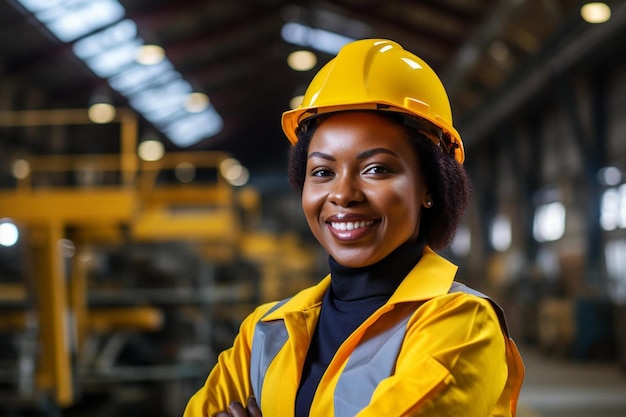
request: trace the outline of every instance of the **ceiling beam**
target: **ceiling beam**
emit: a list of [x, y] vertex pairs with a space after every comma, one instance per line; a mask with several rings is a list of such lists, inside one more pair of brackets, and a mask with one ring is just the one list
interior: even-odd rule
[[[601, 53], [607, 53], [607, 49], [623, 47], [623, 39], [626, 34], [626, 3], [622, 3], [613, 10], [611, 19], [607, 23], [593, 25], [585, 22], [577, 16], [577, 24], [569, 26], [569, 30], [561, 33], [558, 39], [549, 43], [550, 47], [544, 50], [536, 57], [510, 78], [503, 88], [485, 100], [482, 105], [470, 113], [464, 115], [457, 126], [463, 137], [466, 148], [475, 145], [503, 121], [510, 117], [542, 91], [549, 87], [552, 80], [565, 75], [573, 68], [588, 66], [598, 64], [593, 57]], [[624, 56], [622, 52], [616, 51], [612, 56]]]

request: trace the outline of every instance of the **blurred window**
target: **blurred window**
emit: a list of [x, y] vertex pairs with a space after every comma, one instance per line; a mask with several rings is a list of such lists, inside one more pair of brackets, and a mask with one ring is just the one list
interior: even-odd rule
[[626, 228], [626, 184], [622, 184], [621, 186], [608, 188], [604, 191], [601, 202], [601, 208], [600, 223], [602, 228], [607, 231]]
[[511, 224], [510, 220], [507, 216], [503, 215], [496, 216], [491, 225], [490, 236], [491, 244], [494, 249], [499, 252], [503, 252], [509, 249], [511, 245], [512, 239], [512, 235]]
[[606, 244], [604, 252], [607, 272], [609, 280], [609, 293], [612, 299], [619, 303], [626, 303], [626, 240], [622, 239], [610, 241]]
[[566, 210], [564, 206], [561, 202], [554, 202], [541, 205], [536, 209], [533, 224], [533, 234], [536, 241], [543, 242], [555, 241], [559, 239], [564, 235], [565, 229]]

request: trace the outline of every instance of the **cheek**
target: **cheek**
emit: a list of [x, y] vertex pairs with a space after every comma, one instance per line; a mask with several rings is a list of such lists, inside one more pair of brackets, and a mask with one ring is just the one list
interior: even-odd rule
[[415, 187], [415, 184], [407, 181], [399, 184], [395, 187], [393, 187], [393, 191], [387, 198], [387, 204], [393, 207], [398, 211], [403, 211], [409, 214], [414, 214], [418, 213], [420, 206], [420, 198], [421, 190]]
[[321, 205], [322, 197], [319, 192], [316, 193], [313, 189], [305, 184], [303, 190], [301, 199], [301, 203], [303, 210], [303, 212], [308, 222], [311, 223], [318, 215]]
[[386, 209], [387, 214], [395, 225], [395, 227], [404, 230], [409, 233], [412, 234], [419, 225], [419, 219], [421, 211], [421, 199], [422, 191], [415, 188], [415, 184], [411, 184], [403, 183], [394, 187], [390, 187], [385, 195], [380, 197], [380, 202]]
[[306, 192], [306, 186], [302, 195], [302, 203], [301, 201], [304, 216], [311, 232], [319, 242], [323, 242], [323, 227], [320, 222], [320, 215], [323, 204], [321, 196], [317, 193], [313, 193], [310, 189]]

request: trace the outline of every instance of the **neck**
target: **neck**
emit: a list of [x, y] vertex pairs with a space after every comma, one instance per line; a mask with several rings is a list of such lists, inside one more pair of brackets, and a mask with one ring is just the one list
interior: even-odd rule
[[391, 296], [399, 284], [417, 263], [423, 253], [424, 243], [420, 240], [403, 244], [380, 261], [372, 265], [357, 268], [345, 267], [329, 256], [329, 263], [331, 274], [331, 288], [336, 298], [343, 301], [355, 300], [379, 296]]

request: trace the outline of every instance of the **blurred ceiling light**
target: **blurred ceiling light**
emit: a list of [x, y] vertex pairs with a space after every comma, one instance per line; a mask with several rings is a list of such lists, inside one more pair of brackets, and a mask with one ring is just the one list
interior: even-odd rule
[[304, 97], [303, 95], [296, 95], [298, 96], [294, 96], [290, 101], [290, 107], [291, 109], [295, 109], [299, 107], [302, 104]]
[[26, 178], [30, 175], [31, 170], [29, 162], [23, 159], [18, 159], [13, 162], [11, 170], [12, 175], [18, 180], [22, 180]]
[[219, 168], [221, 175], [225, 178], [227, 182], [234, 186], [241, 186], [245, 185], [248, 181], [249, 177], [249, 173], [248, 169], [241, 165], [241, 164], [237, 159], [233, 158], [227, 158], [220, 163]]
[[79, 253], [79, 258], [80, 262], [87, 263], [91, 262], [93, 260], [94, 256], [92, 249], [91, 250], [89, 246], [87, 247], [82, 249]]
[[288, 22], [281, 28], [281, 35], [285, 41], [293, 44], [311, 48], [333, 55], [337, 54], [341, 47], [355, 39], [321, 29], [315, 29], [299, 23], [293, 22]]
[[16, 0], [35, 15], [37, 19], [44, 23], [53, 34], [64, 42], [71, 42], [94, 31], [107, 26], [121, 19], [125, 15], [125, 10], [117, 0]]
[[135, 58], [137, 63], [144, 65], [155, 65], [161, 63], [165, 58], [165, 53], [164, 49], [160, 46], [156, 45], [142, 45], [137, 49]]
[[317, 57], [313, 52], [305, 50], [298, 50], [290, 53], [287, 59], [288, 64], [291, 69], [298, 71], [307, 71], [313, 68], [317, 63]]
[[609, 20], [611, 16], [611, 11], [610, 7], [606, 4], [602, 2], [589, 2], [591, 3], [584, 4], [581, 8], [581, 15], [584, 20], [589, 23], [603, 23]]
[[204, 110], [197, 112], [188, 111], [184, 106], [188, 96], [192, 91], [192, 87], [173, 66], [165, 55], [159, 63], [144, 65], [137, 62], [137, 52], [146, 42], [138, 36], [136, 22], [125, 18], [126, 11], [118, 0], [17, 0], [60, 40], [69, 43], [73, 41], [72, 52], [86, 64], [94, 74], [107, 81], [112, 88], [127, 99], [131, 107], [135, 110], [176, 145], [180, 147], [187, 147], [219, 133], [223, 127], [223, 119], [213, 106], [207, 106]]
[[103, 102], [95, 103], [90, 106], [88, 110], [88, 115], [90, 120], [95, 123], [102, 124], [109, 123], [114, 120], [116, 115], [116, 111], [115, 107], [111, 104]]
[[175, 168], [175, 175], [179, 182], [184, 183], [188, 183], [192, 182], [195, 178], [196, 174], [196, 169], [195, 165], [189, 162], [180, 162]]
[[249, 177], [249, 171], [246, 167], [242, 166], [240, 166], [240, 168], [236, 170], [237, 174], [236, 177], [234, 174], [231, 178], [227, 178], [228, 181], [231, 185], [241, 187], [239, 186], [243, 186], [248, 183]]
[[157, 140], [151, 139], [143, 141], [139, 144], [137, 152], [140, 159], [150, 162], [159, 160], [163, 157], [164, 153], [164, 147], [162, 143]]
[[19, 231], [17, 227], [10, 219], [5, 218], [0, 220], [0, 245], [6, 247], [10, 247], [14, 245], [18, 241], [19, 237]]
[[76, 248], [74, 242], [68, 239], [63, 238], [65, 239], [60, 239], [57, 243], [57, 249], [63, 258], [71, 258], [75, 255], [76, 251]]
[[187, 111], [194, 113], [198, 113], [203, 111], [207, 109], [210, 102], [208, 97], [205, 93], [197, 92], [193, 92], [188, 95], [184, 105]]
[[614, 166], [609, 166], [599, 170], [598, 174], [598, 178], [601, 184], [605, 186], [615, 186], [621, 183], [622, 179], [622, 173], [620, 169]]
[[489, 52], [491, 56], [495, 61], [500, 63], [505, 62], [508, 58], [510, 52], [508, 46], [504, 42], [500, 41], [493, 41], [489, 47]]
[[241, 165], [239, 161], [237, 159], [233, 158], [227, 158], [222, 161], [219, 165], [220, 174], [225, 178], [229, 175], [229, 171], [230, 173], [234, 172], [233, 169], [238, 169], [235, 167], [240, 167]]

